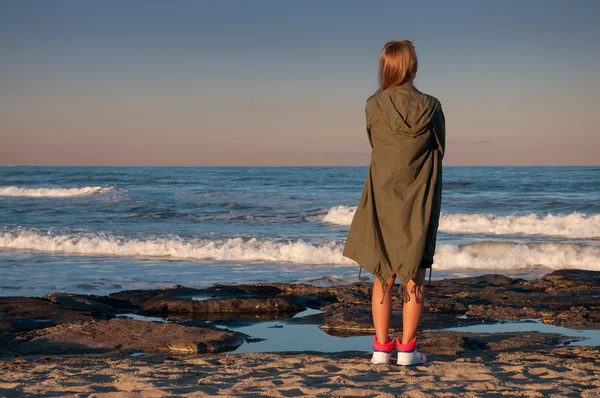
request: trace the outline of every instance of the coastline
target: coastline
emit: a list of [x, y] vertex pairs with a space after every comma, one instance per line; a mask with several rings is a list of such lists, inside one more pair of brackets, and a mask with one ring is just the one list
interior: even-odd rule
[[[235, 396], [482, 396], [598, 396], [600, 392], [600, 347], [575, 337], [536, 331], [502, 331], [486, 333], [456, 331], [479, 325], [497, 326], [534, 319], [546, 325], [600, 332], [600, 271], [557, 271], [535, 280], [525, 280], [496, 275], [434, 281], [428, 291], [419, 342], [420, 349], [428, 355], [429, 363], [411, 368], [369, 365], [370, 347], [356, 337], [373, 335], [368, 309], [370, 288], [368, 282], [322, 288], [303, 284], [265, 284], [217, 286], [206, 289], [189, 289], [179, 285], [169, 289], [126, 291], [104, 296], [79, 295], [55, 293], [39, 298], [0, 297], [0, 396], [49, 395], [110, 396], [222, 395]], [[352, 342], [361, 342], [355, 348], [338, 351], [298, 350], [301, 333], [294, 329], [298, 324]], [[241, 345], [252, 351], [252, 344], [260, 347], [261, 336], [242, 333], [248, 325], [270, 325], [270, 331], [285, 336], [284, 352], [256, 352], [234, 353]], [[394, 291], [392, 328], [397, 332], [401, 326], [401, 302]]]

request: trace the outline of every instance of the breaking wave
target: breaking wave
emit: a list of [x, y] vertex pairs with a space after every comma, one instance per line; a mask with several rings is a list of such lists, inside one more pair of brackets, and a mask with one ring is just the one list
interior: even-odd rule
[[343, 245], [334, 241], [313, 244], [300, 240], [291, 241], [277, 240], [266, 240], [235, 238], [219, 240], [199, 239], [186, 240], [176, 237], [140, 239], [130, 239], [112, 236], [47, 235], [31, 230], [21, 229], [0, 234], [0, 248], [4, 248], [75, 254], [108, 255], [131, 257], [161, 257], [177, 259], [200, 259], [224, 261], [244, 261], [287, 262], [307, 264], [352, 264], [352, 261], [342, 256]]
[[[0, 248], [58, 253], [109, 256], [140, 257], [160, 257], [165, 258], [252, 262], [284, 262], [319, 265], [351, 265], [356, 263], [342, 256], [343, 241], [324, 241], [312, 243], [301, 240], [231, 238], [219, 240], [199, 239], [183, 239], [178, 237], [148, 238], [133, 239], [114, 236], [65, 234], [55, 235], [34, 230], [21, 228], [0, 233]], [[576, 268], [590, 270], [600, 270], [600, 246], [593, 246], [570, 243], [544, 243], [522, 244], [507, 242], [481, 242], [459, 246], [448, 244], [438, 245], [434, 262], [434, 268], [447, 270], [462, 269], [508, 270], [526, 268], [539, 266], [554, 269]]]
[[109, 188], [96, 186], [89, 186], [78, 188], [24, 188], [12, 186], [0, 187], [0, 196], [36, 197], [65, 197], [88, 196], [109, 192], [114, 190], [113, 188]]
[[460, 246], [447, 244], [437, 246], [434, 261], [434, 267], [442, 270], [465, 269], [482, 269], [505, 270], [523, 269], [534, 267], [543, 267], [555, 270], [562, 269], [600, 270], [600, 247], [582, 245], [571, 243], [549, 243], [519, 244], [507, 242], [479, 242], [481, 243], [469, 244]]
[[[575, 238], [595, 238], [600, 237], [600, 215], [587, 216], [581, 213], [574, 213], [566, 215], [552, 215], [540, 216], [533, 214], [522, 216], [501, 216], [489, 214], [442, 214], [440, 219], [439, 232], [465, 234], [511, 235], [538, 235]], [[356, 208], [351, 206], [337, 206], [331, 208], [322, 218], [323, 222], [339, 225], [350, 225]]]

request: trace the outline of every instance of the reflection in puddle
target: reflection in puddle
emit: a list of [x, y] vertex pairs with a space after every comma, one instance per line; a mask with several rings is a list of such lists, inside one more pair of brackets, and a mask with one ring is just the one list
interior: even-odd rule
[[317, 309], [315, 309], [307, 308], [307, 309], [298, 313], [291, 318], [301, 318], [306, 317], [312, 315], [321, 314], [325, 312]]
[[179, 320], [183, 321], [187, 320], [202, 321], [209, 323], [233, 327], [249, 326], [258, 322], [281, 320], [294, 318], [295, 312], [290, 313], [282, 312], [272, 313], [266, 312], [268, 313], [204, 313], [177, 315], [169, 316], [167, 320]]
[[253, 343], [244, 343], [233, 353], [262, 352], [303, 351], [335, 352], [348, 351], [370, 351], [372, 348], [372, 336], [360, 336], [340, 338], [329, 335], [323, 331], [316, 325], [312, 325], [282, 324], [278, 322], [265, 322], [255, 325], [237, 328], [230, 328], [236, 331], [245, 333], [255, 338], [261, 338], [266, 340]]
[[216, 298], [213, 296], [208, 296], [204, 297], [198, 296], [194, 296], [189, 298], [194, 301], [202, 301], [214, 299]]
[[122, 318], [127, 318], [141, 321], [156, 322], [161, 322], [161, 323], [165, 322], [165, 318], [154, 317], [144, 316], [136, 314], [131, 313], [127, 313], [125, 314], [121, 314], [117, 315], [117, 317]]
[[570, 342], [569, 345], [585, 345], [600, 346], [600, 330], [588, 330], [572, 329], [545, 324], [537, 320], [524, 320], [520, 321], [492, 324], [468, 326], [464, 327], [448, 328], [444, 330], [456, 332], [487, 333], [518, 332], [532, 332], [555, 333], [575, 338], [579, 341]]

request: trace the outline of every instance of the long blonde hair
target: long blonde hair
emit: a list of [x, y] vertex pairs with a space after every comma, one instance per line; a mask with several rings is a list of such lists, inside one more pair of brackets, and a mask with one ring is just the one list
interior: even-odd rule
[[388, 88], [404, 84], [410, 80], [417, 71], [418, 65], [416, 53], [412, 41], [406, 40], [396, 40], [386, 42], [380, 54], [379, 67], [379, 76], [380, 90], [384, 90]]

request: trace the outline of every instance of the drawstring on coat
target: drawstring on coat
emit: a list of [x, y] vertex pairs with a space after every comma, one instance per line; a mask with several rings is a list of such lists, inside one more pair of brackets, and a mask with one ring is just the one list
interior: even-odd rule
[[380, 304], [383, 304], [384, 300], [388, 285], [387, 282], [383, 282], [381, 283], [382, 287], [382, 298]]
[[[409, 295], [405, 284], [400, 284], [398, 291], [398, 296], [404, 296], [404, 301], [409, 302], [410, 300], [410, 295]], [[388, 286], [387, 282], [381, 282], [382, 288], [382, 298], [379, 304], [383, 304]], [[428, 288], [431, 287], [432, 267], [431, 265], [429, 268], [429, 273]], [[411, 294], [416, 294], [417, 284], [414, 284], [411, 290]], [[360, 281], [362, 271], [363, 267], [361, 265], [359, 269], [358, 280]]]
[[432, 287], [431, 286], [431, 281], [432, 269], [432, 265], [429, 270], [430, 271], [429, 273], [429, 277], [428, 288]]

